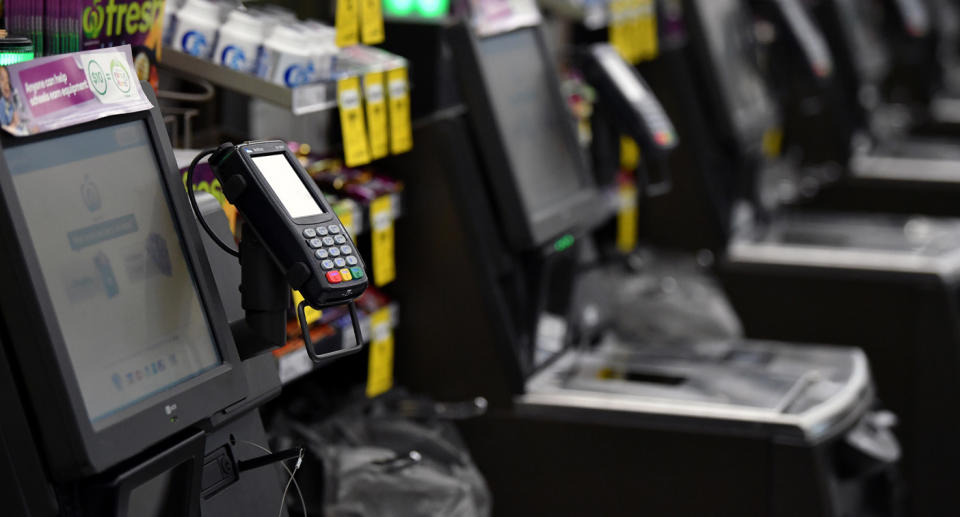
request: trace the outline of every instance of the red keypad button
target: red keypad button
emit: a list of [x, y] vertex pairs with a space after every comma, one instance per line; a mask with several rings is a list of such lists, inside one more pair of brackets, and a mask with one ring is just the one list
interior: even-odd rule
[[340, 283], [343, 280], [339, 271], [330, 271], [326, 273], [327, 281], [332, 284]]

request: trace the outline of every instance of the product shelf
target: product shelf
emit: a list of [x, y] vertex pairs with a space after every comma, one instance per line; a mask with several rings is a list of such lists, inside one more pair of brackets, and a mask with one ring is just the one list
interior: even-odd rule
[[196, 78], [208, 81], [217, 86], [251, 97], [262, 99], [289, 110], [298, 115], [327, 110], [336, 107], [336, 84], [334, 79], [312, 83], [293, 88], [278, 85], [247, 73], [227, 68], [173, 49], [164, 49], [161, 66]]
[[390, 70], [407, 66], [407, 61], [401, 57], [373, 47], [356, 46], [344, 49], [336, 56], [335, 65], [328, 78], [292, 88], [276, 84], [245, 72], [237, 71], [173, 49], [164, 49], [160, 66], [198, 79], [206, 80], [217, 86], [254, 98], [258, 98], [289, 110], [295, 115], [300, 115], [333, 109], [337, 107], [337, 80], [349, 77], [358, 77], [369, 72]]

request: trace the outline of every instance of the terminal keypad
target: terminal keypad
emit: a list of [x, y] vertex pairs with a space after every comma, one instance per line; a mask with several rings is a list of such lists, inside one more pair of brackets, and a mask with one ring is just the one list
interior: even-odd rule
[[332, 224], [321, 226], [302, 229], [302, 234], [307, 244], [315, 250], [314, 254], [325, 274], [326, 280], [332, 284], [363, 278], [363, 272], [359, 265], [359, 261], [352, 243], [345, 237], [345, 233], [339, 225]]

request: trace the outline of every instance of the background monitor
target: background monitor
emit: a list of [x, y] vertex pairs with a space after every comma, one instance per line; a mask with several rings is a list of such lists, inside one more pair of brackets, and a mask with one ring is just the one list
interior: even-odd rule
[[569, 145], [567, 135], [570, 118], [564, 105], [558, 106], [549, 91], [558, 80], [550, 71], [538, 45], [535, 31], [525, 30], [483, 39], [479, 42], [481, 59], [487, 79], [493, 108], [499, 122], [511, 167], [516, 173], [517, 180], [526, 209], [532, 218], [586, 186], [578, 148]]
[[460, 25], [453, 40], [457, 62], [461, 70], [462, 90], [467, 101], [479, 146], [484, 156], [495, 196], [509, 240], [518, 247], [530, 247], [544, 244], [590, 219], [588, 213], [597, 209], [596, 192], [577, 140], [573, 121], [559, 88], [559, 82], [538, 27], [528, 27], [475, 40], [467, 27]]
[[882, 6], [875, 0], [832, 0], [836, 6], [837, 22], [844, 33], [843, 37], [846, 43], [846, 51], [850, 53], [851, 64], [861, 83], [875, 83], [883, 79], [889, 68], [890, 57], [887, 52], [880, 30], [883, 20]]
[[0, 217], [0, 233], [14, 235], [0, 251], [2, 318], [34, 407], [53, 477], [62, 479], [102, 470], [210, 416], [243, 397], [245, 389], [237, 355], [199, 238], [157, 109], [103, 120], [73, 128], [26, 138], [3, 137], [3, 169], [0, 173], [0, 191], [8, 208]]
[[691, 0], [697, 25], [693, 30], [701, 34], [700, 43], [712, 76], [706, 79], [714, 84], [704, 85], [708, 89], [716, 89], [716, 99], [722, 112], [719, 116], [730, 126], [727, 130], [732, 131], [736, 139], [743, 143], [759, 146], [764, 132], [774, 126], [778, 119], [777, 108], [760, 72], [753, 40], [753, 22], [741, 0]]

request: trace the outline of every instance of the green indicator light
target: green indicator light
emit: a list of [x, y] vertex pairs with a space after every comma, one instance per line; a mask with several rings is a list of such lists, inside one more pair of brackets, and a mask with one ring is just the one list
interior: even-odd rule
[[36, 52], [32, 41], [28, 38], [11, 34], [4, 38], [0, 38], [0, 66], [6, 66], [34, 59]]
[[399, 17], [408, 16], [412, 13], [415, 5], [415, 0], [384, 0], [383, 6], [385, 14]]
[[559, 252], [567, 249], [571, 247], [575, 242], [575, 238], [571, 234], [567, 234], [557, 240], [554, 244], [554, 249]]
[[446, 15], [449, 9], [449, 0], [418, 0], [418, 10], [421, 16], [427, 18], [440, 18]]
[[0, 52], [0, 66], [5, 66], [31, 60], [35, 58], [33, 52], [12, 53], [6, 53]]

